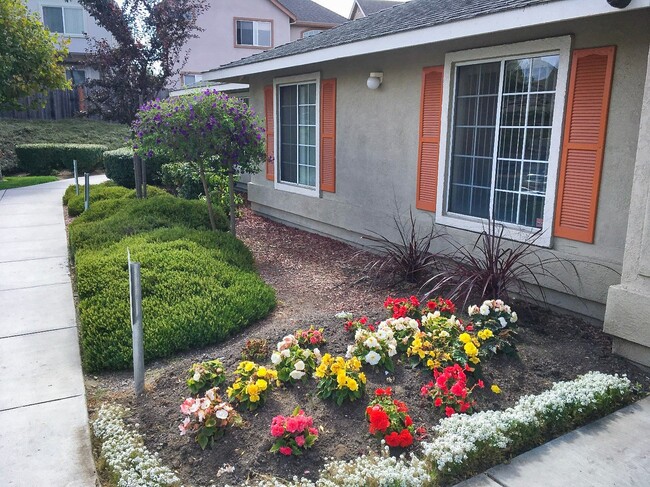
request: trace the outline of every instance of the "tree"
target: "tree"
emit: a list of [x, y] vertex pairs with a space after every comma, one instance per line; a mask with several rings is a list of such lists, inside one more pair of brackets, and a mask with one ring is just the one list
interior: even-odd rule
[[113, 39], [93, 39], [88, 65], [99, 71], [101, 78], [87, 82], [91, 89], [88, 96], [92, 111], [99, 113], [106, 119], [131, 124], [142, 100], [153, 100], [165, 86], [168, 80], [179, 73], [186, 61], [188, 53], [183, 57], [183, 46], [201, 30], [197, 25], [197, 17], [208, 8], [206, 0], [125, 0], [119, 4], [114, 0], [79, 0], [80, 4], [93, 16], [98, 24], [112, 34]]
[[205, 192], [212, 229], [216, 230], [215, 216], [206, 175], [206, 168], [228, 175], [229, 183], [230, 222], [231, 233], [235, 234], [234, 175], [238, 173], [257, 173], [266, 156], [260, 121], [246, 103], [238, 99], [216, 91], [207, 90], [201, 94], [170, 98], [163, 101], [157, 100], [146, 103], [136, 115], [132, 126], [135, 140], [134, 151], [142, 157], [164, 156], [171, 160], [192, 162], [198, 172]]
[[[64, 89], [69, 88], [62, 62], [68, 53], [66, 41], [59, 39], [57, 35], [49, 32], [42, 23], [37, 14], [29, 13], [23, 0], [1, 0], [0, 5], [0, 109], [17, 109], [32, 108], [17, 103], [21, 97], [44, 93], [51, 89]], [[38, 100], [33, 104], [40, 104]]]

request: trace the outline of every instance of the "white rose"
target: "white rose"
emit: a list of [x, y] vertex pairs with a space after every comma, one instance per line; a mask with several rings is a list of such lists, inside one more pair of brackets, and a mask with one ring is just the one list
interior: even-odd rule
[[223, 419], [221, 420], [227, 419], [229, 414], [228, 413], [227, 411], [223, 409], [220, 409], [215, 412], [215, 416], [219, 419]]
[[277, 352], [273, 352], [271, 357], [271, 361], [274, 365], [278, 365], [282, 360], [282, 356], [281, 353]]
[[370, 365], [374, 365], [378, 364], [381, 358], [381, 357], [378, 353], [374, 351], [370, 351], [365, 357], [365, 361]]
[[298, 370], [294, 370], [289, 374], [290, 376], [290, 377], [296, 380], [298, 380], [302, 379], [305, 374], [306, 373]]
[[193, 380], [195, 381], [199, 381], [201, 378], [201, 374], [197, 371], [196, 371], [193, 376]]
[[312, 352], [310, 349], [304, 349], [303, 352], [303, 356], [304, 354], [305, 358], [309, 358], [311, 356]]
[[507, 325], [507, 323], [505, 319], [506, 318], [500, 317], [499, 316], [498, 320], [500, 323], [502, 328], [506, 327]]
[[513, 323], [515, 323], [518, 319], [517, 313], [512, 311], [510, 321]]
[[365, 333], [365, 330], [361, 329], [357, 329], [357, 330], [355, 333], [355, 341], [357, 341], [363, 337]]
[[450, 336], [450, 335], [447, 331], [443, 330], [439, 333], [439, 336], [445, 338]]
[[356, 350], [356, 346], [354, 345], [348, 345], [346, 352], [346, 358], [351, 358]]
[[302, 360], [298, 360], [294, 365], [294, 368], [299, 371], [304, 371], [305, 369], [305, 364]]
[[388, 349], [388, 353], [389, 357], [390, 357], [394, 356], [397, 352], [396, 348], [394, 345], [390, 345]]
[[504, 302], [500, 299], [498, 299], [495, 301], [496, 305], [500, 307], [504, 305]]
[[320, 361], [322, 357], [321, 354], [320, 350], [318, 348], [314, 348], [313, 352], [316, 358]]
[[281, 356], [286, 358], [290, 357], [291, 354], [289, 349], [285, 349], [280, 352], [280, 354]]
[[370, 336], [366, 341], [365, 339], [364, 345], [368, 348], [379, 348], [379, 343], [375, 337], [374, 336]]
[[214, 387], [206, 392], [206, 397], [211, 401], [215, 401], [216, 397], [216, 391]]
[[479, 312], [479, 310], [478, 306], [474, 305], [472, 305], [468, 307], [468, 315], [471, 316]]
[[490, 307], [484, 303], [480, 308], [480, 314], [486, 316], [490, 314]]
[[388, 333], [384, 330], [379, 330], [376, 334], [376, 338], [379, 340], [386, 340], [388, 337]]

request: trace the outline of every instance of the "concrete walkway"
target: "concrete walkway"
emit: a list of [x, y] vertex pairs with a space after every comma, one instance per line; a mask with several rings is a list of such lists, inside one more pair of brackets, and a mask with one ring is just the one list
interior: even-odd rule
[[[67, 242], [61, 197], [71, 181], [67, 180], [18, 189], [0, 190], [0, 486], [94, 487], [97, 483], [91, 449], [83, 379], [80, 358], [73, 295], [68, 266]], [[93, 182], [99, 182], [106, 178], [99, 176]]]
[[510, 463], [497, 466], [482, 474], [457, 485], [459, 487], [644, 487], [650, 486], [650, 397], [649, 397], [604, 418], [556, 439], [513, 459]]

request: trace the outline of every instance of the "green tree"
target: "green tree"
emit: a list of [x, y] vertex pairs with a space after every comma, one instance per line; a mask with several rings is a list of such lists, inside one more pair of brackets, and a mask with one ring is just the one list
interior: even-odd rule
[[23, 0], [0, 0], [0, 109], [14, 109], [31, 108], [20, 104], [18, 100], [22, 97], [46, 92], [50, 89], [65, 89], [70, 87], [65, 75], [65, 70], [62, 62], [68, 53], [67, 41], [58, 38], [56, 34], [50, 33], [42, 23], [37, 14], [29, 13]]
[[173, 161], [189, 161], [197, 170], [205, 192], [212, 228], [216, 231], [216, 225], [208, 181], [206, 177], [206, 168], [228, 176], [231, 233], [235, 234], [234, 177], [236, 173], [255, 173], [259, 171], [261, 163], [265, 161], [265, 147], [260, 122], [248, 105], [239, 99], [216, 91], [207, 90], [201, 94], [170, 98], [162, 101], [156, 100], [146, 103], [137, 114], [132, 125], [135, 139], [134, 151], [142, 157], [164, 156]]

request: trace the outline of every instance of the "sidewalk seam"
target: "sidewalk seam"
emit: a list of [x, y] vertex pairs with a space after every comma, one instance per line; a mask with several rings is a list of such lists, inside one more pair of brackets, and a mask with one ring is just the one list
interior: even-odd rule
[[59, 223], [47, 224], [27, 225], [8, 226], [4, 227], [0, 226], [0, 229], [6, 229], [27, 228], [31, 228], [47, 226], [61, 226], [62, 222], [65, 227], [65, 221], [63, 221]]
[[30, 289], [34, 288], [50, 286], [55, 285], [70, 284], [70, 280], [67, 281], [50, 283], [49, 283], [23, 287], [4, 289], [0, 289], [0, 292], [3, 292], [19, 290]]
[[0, 264], [7, 263], [12, 263], [21, 262], [32, 261], [49, 259], [58, 258], [66, 258], [69, 256], [65, 255], [60, 255], [56, 256], [41, 257], [29, 258], [21, 259], [9, 260], [5, 260], [7, 261], [0, 260]]
[[0, 409], [0, 413], [28, 407], [46, 404], [79, 397], [84, 397], [83, 393], [79, 394], [53, 399], [46, 401], [39, 402], [11, 407], [4, 409]]
[[488, 472], [490, 471], [486, 471], [485, 474], [488, 478], [497, 484], [503, 487], [507, 487], [507, 485], [500, 481], [493, 475]]
[[21, 337], [26, 336], [57, 331], [66, 330], [72, 328], [77, 328], [76, 324], [75, 325], [67, 326], [62, 327], [36, 331], [24, 333], [5, 336], [0, 337], [0, 340], [11, 338]]

